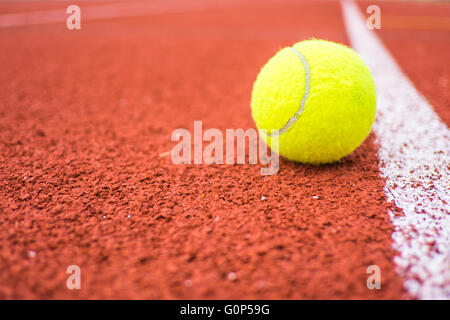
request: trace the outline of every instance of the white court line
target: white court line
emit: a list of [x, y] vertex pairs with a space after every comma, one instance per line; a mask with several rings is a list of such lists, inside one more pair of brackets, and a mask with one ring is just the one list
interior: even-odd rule
[[[89, 6], [85, 6], [83, 2], [79, 4], [81, 11], [81, 21], [97, 20], [124, 17], [130, 17], [145, 16], [172, 13], [179, 13], [217, 8], [227, 6], [231, 3], [238, 3], [234, 0], [230, 1], [220, 0], [178, 0], [174, 1], [159, 0], [147, 1], [119, 3]], [[59, 23], [64, 23], [69, 15], [66, 12], [67, 5], [62, 5], [61, 9], [56, 9], [14, 13], [4, 14], [0, 15], [0, 28]]]
[[450, 299], [450, 155], [450, 131], [435, 113], [429, 104], [402, 72], [376, 35], [366, 27], [365, 20], [353, 1], [341, 0], [348, 36], [354, 49], [362, 56], [373, 73], [377, 87], [377, 119], [373, 127], [379, 144], [378, 156], [381, 174], [387, 180], [384, 190], [389, 201], [393, 201], [395, 205], [403, 210], [404, 216], [396, 216], [390, 212], [391, 220], [395, 228], [393, 235], [394, 247], [399, 253], [395, 260], [399, 274], [405, 279], [404, 286], [413, 296], [423, 299]]

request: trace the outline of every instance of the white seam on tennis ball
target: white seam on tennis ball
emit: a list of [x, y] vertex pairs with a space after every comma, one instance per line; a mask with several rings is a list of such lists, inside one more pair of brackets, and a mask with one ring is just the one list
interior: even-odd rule
[[305, 73], [305, 92], [302, 99], [300, 103], [300, 108], [287, 122], [280, 130], [276, 130], [272, 133], [268, 131], [267, 136], [275, 136], [280, 135], [290, 129], [291, 126], [297, 121], [304, 110], [306, 101], [309, 95], [310, 89], [310, 69], [305, 57], [294, 47], [289, 47], [300, 59], [304, 67]]

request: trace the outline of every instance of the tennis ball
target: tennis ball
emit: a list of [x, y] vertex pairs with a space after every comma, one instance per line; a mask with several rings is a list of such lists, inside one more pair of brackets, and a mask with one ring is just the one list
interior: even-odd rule
[[[369, 134], [376, 115], [376, 87], [372, 76], [367, 66], [355, 51], [343, 45], [323, 40], [314, 39], [300, 42], [291, 47], [284, 48], [274, 55], [261, 70], [254, 84], [251, 99], [252, 116], [258, 128], [268, 130], [266, 135], [263, 130], [261, 135], [268, 145], [277, 137], [278, 141], [279, 154], [291, 160], [304, 163], [319, 164], [335, 162], [354, 151], [365, 139]], [[270, 131], [277, 128], [278, 132]]]

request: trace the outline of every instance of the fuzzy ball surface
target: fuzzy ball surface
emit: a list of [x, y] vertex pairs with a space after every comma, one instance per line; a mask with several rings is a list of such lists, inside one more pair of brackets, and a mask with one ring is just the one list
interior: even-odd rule
[[[343, 45], [328, 41], [315, 39], [300, 42], [279, 51], [263, 67], [258, 75], [253, 87], [251, 102], [252, 116], [258, 128], [267, 130], [268, 134], [262, 134], [263, 138], [271, 147], [277, 137], [279, 154], [291, 160], [304, 163], [319, 164], [335, 162], [351, 153], [364, 141], [369, 134], [376, 115], [376, 87], [370, 71], [362, 59], [354, 50]], [[273, 129], [279, 129], [278, 133], [272, 132]]]

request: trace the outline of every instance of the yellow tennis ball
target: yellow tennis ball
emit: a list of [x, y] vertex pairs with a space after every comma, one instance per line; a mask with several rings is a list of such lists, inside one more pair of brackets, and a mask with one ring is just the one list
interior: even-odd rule
[[[356, 52], [343, 45], [323, 40], [306, 40], [281, 50], [273, 56], [261, 70], [253, 86], [251, 102], [252, 116], [258, 128], [267, 130], [267, 135], [261, 134], [270, 147], [272, 139], [277, 135], [280, 154], [288, 159], [305, 163], [318, 164], [335, 162], [355, 150], [369, 134], [376, 115], [376, 87], [372, 76], [367, 66]], [[277, 128], [278, 132], [270, 131]]]

